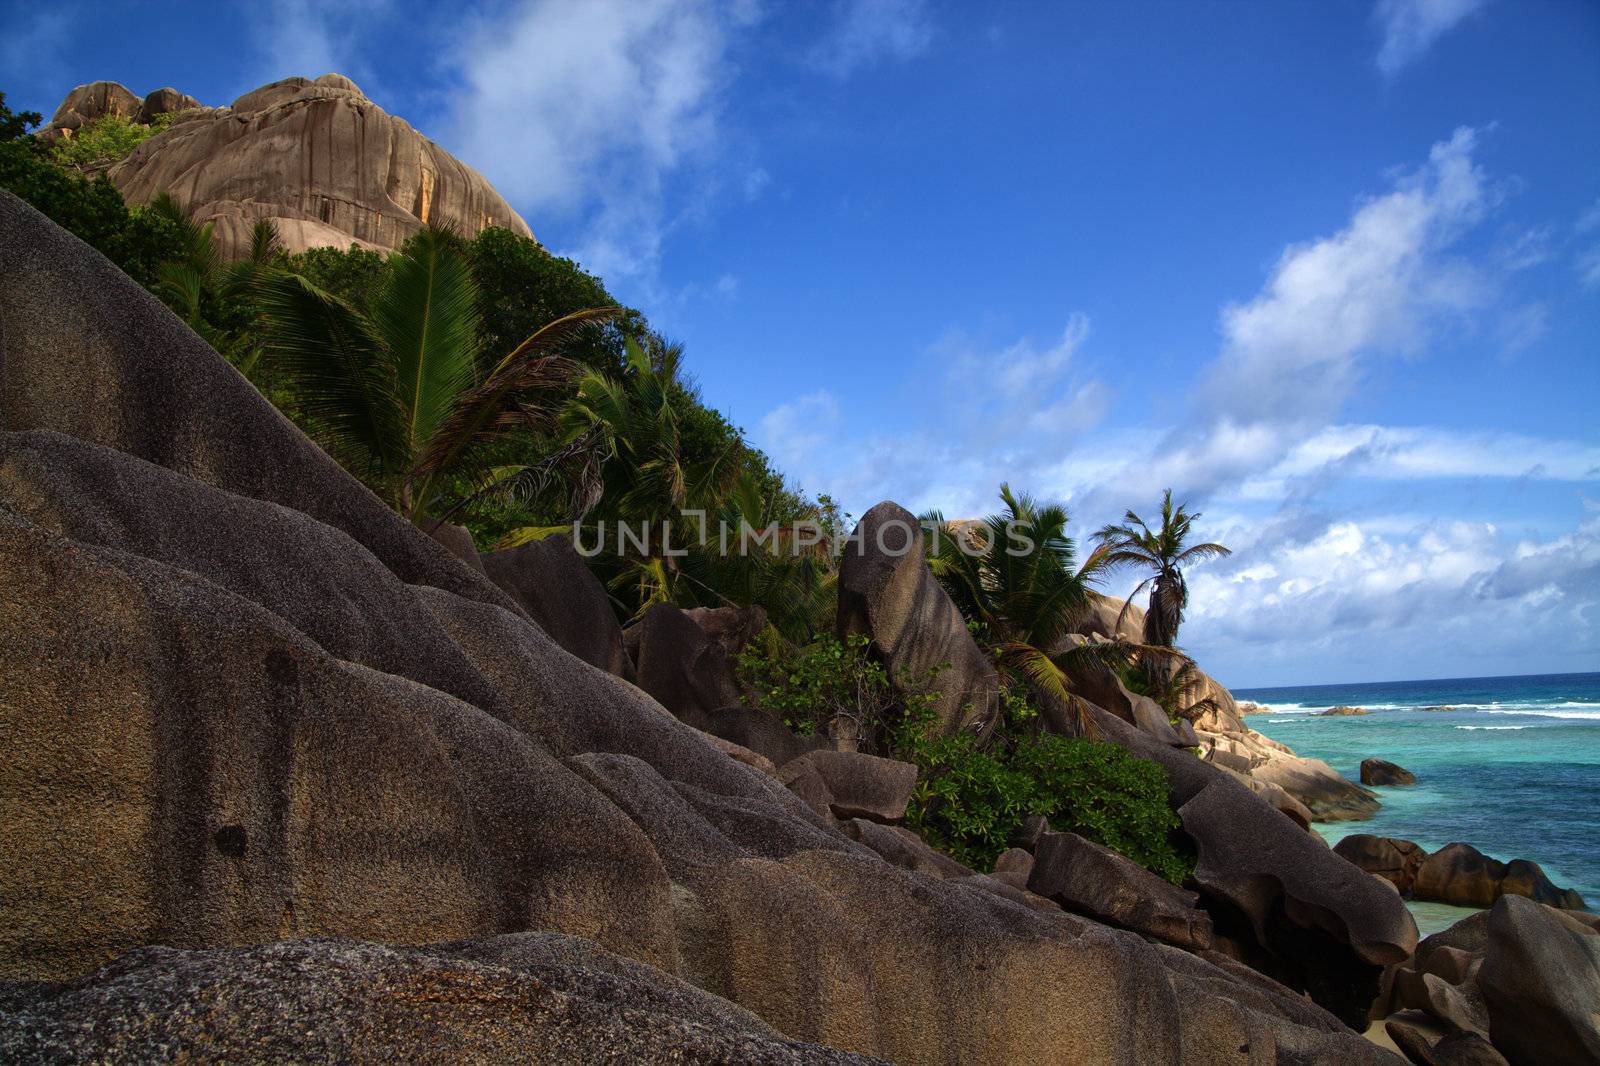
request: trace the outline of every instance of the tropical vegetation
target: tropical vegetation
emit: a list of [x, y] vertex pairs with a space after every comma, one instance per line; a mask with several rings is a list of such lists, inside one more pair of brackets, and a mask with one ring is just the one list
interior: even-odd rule
[[[490, 228], [470, 237], [427, 226], [390, 255], [354, 247], [286, 254], [269, 223], [255, 226], [246, 256], [231, 262], [221, 255], [211, 225], [196, 222], [170, 197], [131, 207], [104, 177], [83, 173], [133, 147], [149, 131], [102, 120], [51, 150], [28, 134], [40, 116], [10, 112], [0, 95], [0, 183], [96, 248], [161, 299], [334, 457], [407, 518], [428, 530], [443, 520], [464, 524], [482, 547], [507, 547], [559, 533], [574, 533], [624, 621], [657, 604], [762, 606], [771, 624], [739, 657], [739, 674], [754, 699], [802, 734], [829, 733], [846, 721], [863, 750], [915, 762], [921, 772], [907, 821], [934, 845], [984, 870], [1030, 814], [1114, 848], [1176, 883], [1188, 874], [1163, 769], [1096, 739], [1094, 716], [1072, 680], [1087, 670], [1117, 671], [1131, 689], [1155, 698], [1175, 720], [1205, 708], [1200, 676], [1174, 647], [1187, 596], [1182, 567], [1228, 549], [1187, 543], [1195, 517], [1166, 496], [1156, 530], [1134, 515], [1097, 533], [1098, 548], [1080, 563], [1064, 507], [1000, 487], [1001, 512], [974, 523], [929, 514], [928, 564], [993, 660], [1001, 681], [996, 729], [947, 735], [934, 725], [939, 672], [892, 677], [865, 637], [833, 638], [837, 565], [828, 545], [851, 525], [835, 500], [798, 494], [732, 422], [705, 404], [685, 368], [685, 353], [576, 264], [509, 230]], [[1143, 643], [1083, 640], [1074, 633], [1091, 606], [1090, 587], [1116, 567], [1143, 567], [1151, 592]], [[776, 527], [771, 539], [749, 543], [744, 533]], [[618, 538], [623, 526], [649, 535]]]
[[1182, 567], [1194, 562], [1231, 554], [1231, 550], [1218, 543], [1188, 544], [1193, 524], [1201, 515], [1188, 513], [1184, 504], [1173, 506], [1172, 491], [1167, 489], [1162, 500], [1159, 526], [1153, 529], [1132, 510], [1126, 511], [1123, 524], [1108, 524], [1095, 534], [1101, 563], [1107, 570], [1127, 566], [1149, 572], [1129, 597], [1129, 602], [1148, 585], [1150, 589], [1144, 624], [1145, 644], [1174, 648], [1189, 594]]

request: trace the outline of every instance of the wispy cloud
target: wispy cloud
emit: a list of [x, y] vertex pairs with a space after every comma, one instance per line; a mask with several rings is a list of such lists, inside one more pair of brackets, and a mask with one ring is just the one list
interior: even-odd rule
[[922, 0], [840, 0], [835, 6], [834, 22], [825, 36], [812, 49], [808, 57], [813, 66], [833, 77], [843, 79], [860, 69], [885, 60], [907, 60], [925, 52], [933, 40], [933, 27]]
[[1391, 77], [1423, 54], [1443, 35], [1486, 4], [1488, 0], [1378, 0], [1372, 16], [1383, 37], [1375, 61], [1383, 75]]
[[[372, 23], [387, 13], [390, 0], [268, 0], [248, 9], [252, 28], [251, 41], [258, 55], [254, 63], [240, 72], [241, 82], [236, 86], [241, 93], [266, 83], [293, 76], [316, 77], [326, 73], [341, 73], [355, 78], [366, 92], [380, 99], [386, 95], [376, 81], [365, 51], [375, 36]], [[397, 101], [388, 101], [387, 108], [397, 108]]]
[[675, 216], [663, 189], [670, 176], [708, 157], [716, 145], [721, 92], [731, 76], [727, 55], [728, 40], [755, 16], [746, 7], [691, 0], [605, 0], [577, 5], [558, 0], [531, 0], [477, 24], [453, 58], [463, 83], [450, 124], [451, 146], [481, 169], [505, 196], [532, 218], [554, 213], [583, 218], [581, 246], [568, 250], [607, 279], [654, 279], [663, 239]]

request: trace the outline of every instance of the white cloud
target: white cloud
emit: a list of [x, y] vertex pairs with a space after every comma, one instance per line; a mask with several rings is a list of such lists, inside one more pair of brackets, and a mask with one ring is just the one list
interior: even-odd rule
[[1391, 77], [1424, 53], [1444, 34], [1485, 5], [1486, 0], [1378, 0], [1372, 15], [1383, 37], [1376, 59], [1377, 65], [1384, 75]]
[[842, 79], [881, 60], [907, 60], [923, 53], [932, 41], [933, 31], [922, 0], [840, 0], [835, 6], [835, 21], [830, 31], [810, 52], [809, 59], [814, 66], [833, 77]]
[[1588, 288], [1600, 288], [1600, 244], [1578, 253], [1575, 264], [1581, 284]]
[[482, 171], [539, 228], [540, 214], [560, 213], [583, 218], [585, 236], [573, 253], [590, 269], [608, 278], [654, 278], [663, 238], [673, 223], [663, 186], [668, 177], [708, 155], [716, 143], [720, 91], [730, 76], [726, 54], [729, 38], [755, 16], [751, 9], [696, 0], [601, 0], [580, 4], [554, 0], [531, 0], [476, 26], [454, 57], [464, 83], [450, 123], [452, 147]]
[[239, 85], [240, 93], [270, 82], [294, 76], [314, 78], [326, 73], [340, 73], [353, 77], [372, 98], [380, 99], [387, 95], [373, 79], [371, 67], [364, 59], [364, 48], [371, 38], [373, 21], [387, 12], [389, 0], [270, 0], [248, 10], [253, 30], [250, 38], [258, 53], [258, 61], [243, 75], [248, 83]]
[[764, 167], [755, 167], [746, 174], [743, 184], [743, 189], [746, 200], [752, 202], [758, 199], [770, 183], [771, 179], [770, 173]]
[[1183, 633], [1189, 648], [1228, 683], [1239, 685], [1306, 680], [1302, 660], [1313, 660], [1334, 673], [1324, 679], [1417, 676], [1419, 662], [1454, 663], [1445, 667], [1466, 673], [1527, 672], [1591, 661], [1600, 651], [1600, 520], [1588, 519], [1569, 534], [1544, 540], [1511, 538], [1488, 522], [1434, 521], [1384, 534], [1381, 520], [1329, 521], [1302, 535], [1281, 536], [1272, 526], [1235, 526], [1219, 534], [1237, 551], [1233, 559], [1193, 574], [1190, 583], [1192, 607]]

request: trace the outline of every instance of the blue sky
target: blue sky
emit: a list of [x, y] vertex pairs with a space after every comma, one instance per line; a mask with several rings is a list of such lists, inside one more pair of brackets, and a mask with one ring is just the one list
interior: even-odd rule
[[264, 3], [217, 12], [195, 5], [0, 5], [0, 86], [12, 102], [49, 113], [72, 84], [110, 77], [141, 93], [167, 83], [216, 105], [276, 77], [336, 70], [489, 176], [550, 248], [575, 256], [686, 347], [707, 399], [737, 420], [807, 490], [840, 496], [855, 514], [882, 498], [962, 516], [989, 510], [999, 481], [1067, 501], [1080, 536], [1130, 506], [1147, 514], [1168, 484], [1204, 512], [1203, 532], [1236, 548], [1234, 558], [1195, 571], [1183, 644], [1232, 686], [1600, 669], [1600, 7], [1580, 0], [1388, 0], [1335, 3], [949, 5], [902, 0], [849, 3], [541, 2], [422, 7], [364, 2]]

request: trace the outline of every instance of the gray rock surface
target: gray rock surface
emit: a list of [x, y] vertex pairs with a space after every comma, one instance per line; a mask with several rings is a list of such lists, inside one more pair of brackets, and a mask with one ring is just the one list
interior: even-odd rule
[[1334, 847], [1333, 852], [1364, 870], [1388, 880], [1403, 896], [1411, 893], [1419, 869], [1428, 856], [1427, 852], [1414, 842], [1396, 838], [1379, 837], [1367, 834], [1354, 834], [1341, 839]]
[[561, 647], [599, 669], [620, 677], [633, 678], [633, 666], [624, 651], [622, 629], [603, 584], [593, 574], [565, 535], [557, 534], [512, 549], [488, 553], [482, 557], [481, 569]]
[[765, 627], [766, 617], [763, 608], [700, 608], [687, 610], [663, 602], [650, 607], [641, 618], [622, 633], [624, 645], [634, 667], [636, 684], [671, 712], [697, 728], [706, 728], [718, 710], [744, 702], [746, 694], [736, 672], [737, 656], [744, 645]]
[[985, 730], [992, 725], [997, 706], [998, 675], [967, 630], [965, 621], [924, 561], [923, 532], [913, 514], [886, 500], [867, 510], [844, 549], [839, 571], [837, 631], [840, 637], [865, 634], [897, 683], [906, 673], [919, 680], [943, 665], [936, 682], [941, 694], [935, 707], [941, 724], [948, 733], [963, 729]]
[[1415, 784], [1417, 779], [1414, 774], [1392, 762], [1375, 758], [1368, 758], [1361, 762], [1359, 770], [1360, 781], [1363, 785], [1384, 786], [1398, 786]]
[[139, 948], [85, 978], [61, 984], [0, 986], [0, 1058], [13, 1062], [136, 1061], [378, 1063], [407, 1062], [506, 1062], [861, 1063], [882, 1061], [785, 1039], [748, 1012], [649, 967], [608, 955], [584, 941], [550, 934], [527, 934], [401, 949], [334, 939], [292, 941], [251, 948], [187, 951], [159, 947]]
[[1555, 886], [1537, 863], [1522, 858], [1503, 863], [1487, 856], [1468, 844], [1458, 842], [1450, 844], [1426, 857], [1418, 869], [1410, 891], [1415, 897], [1466, 906], [1488, 907], [1504, 895], [1523, 896], [1548, 905], [1575, 910], [1587, 909], [1584, 901], [1576, 891]]
[[1117, 853], [1072, 833], [1046, 833], [1038, 842], [1027, 884], [1029, 890], [1072, 911], [1194, 951], [1207, 950], [1211, 945], [1211, 919], [1196, 907], [1198, 896], [1171, 884]]

